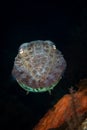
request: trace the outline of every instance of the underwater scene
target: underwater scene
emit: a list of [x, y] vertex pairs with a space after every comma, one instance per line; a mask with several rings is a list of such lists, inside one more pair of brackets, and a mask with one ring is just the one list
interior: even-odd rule
[[29, 1], [15, 1], [14, 3], [8, 2], [2, 2], [2, 6], [1, 10], [3, 10], [1, 16], [1, 39], [0, 60], [1, 58], [0, 67], [1, 76], [0, 78], [1, 82], [0, 87], [0, 130], [10, 129], [13, 130], [87, 130], [87, 9], [84, 1], [74, 1], [70, 3], [69, 1], [61, 1], [58, 3], [47, 3], [39, 1], [34, 3]]

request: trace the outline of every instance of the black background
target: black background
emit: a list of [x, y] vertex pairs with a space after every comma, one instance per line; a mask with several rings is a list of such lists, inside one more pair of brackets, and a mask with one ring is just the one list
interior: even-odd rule
[[[37, 2], [31, 1], [4, 1], [1, 3], [0, 27], [1, 34], [0, 43], [0, 78], [1, 82], [0, 87], [0, 129], [4, 129], [6, 128], [15, 130], [16, 129], [31, 130], [37, 124], [39, 120], [47, 111], [49, 109], [57, 102], [57, 100], [61, 98], [64, 94], [69, 93], [69, 89], [72, 84], [76, 90], [75, 84], [79, 83], [79, 80], [87, 77], [87, 12], [86, 5], [85, 1], [70, 1], [51, 2], [35, 1]], [[58, 85], [53, 90], [50, 96], [48, 92], [42, 93], [29, 93], [29, 95], [26, 95], [26, 92], [20, 87], [12, 76], [11, 73], [14, 62], [14, 59], [17, 54], [19, 46], [24, 42], [28, 42], [33, 40], [50, 40], [54, 42], [59, 50], [62, 52], [67, 63], [67, 67], [62, 79]]]

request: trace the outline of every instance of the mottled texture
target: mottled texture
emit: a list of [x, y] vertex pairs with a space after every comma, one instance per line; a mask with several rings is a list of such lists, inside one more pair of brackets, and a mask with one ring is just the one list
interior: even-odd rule
[[[18, 82], [19, 83], [26, 85], [28, 86], [26, 87], [27, 89], [29, 85], [29, 87], [34, 89], [41, 88], [46, 88], [44, 87], [50, 88], [52, 89], [55, 85], [52, 84], [56, 84], [61, 78], [64, 71], [66, 67], [66, 63], [63, 57], [63, 56], [60, 51], [56, 49], [56, 47], [53, 42], [49, 41], [48, 41], [36, 40], [38, 41], [34, 41], [22, 44], [19, 49], [18, 55], [16, 56], [13, 69], [12, 72], [13, 76], [15, 77]], [[44, 89], [43, 91], [45, 91]], [[28, 89], [27, 90], [28, 92]]]

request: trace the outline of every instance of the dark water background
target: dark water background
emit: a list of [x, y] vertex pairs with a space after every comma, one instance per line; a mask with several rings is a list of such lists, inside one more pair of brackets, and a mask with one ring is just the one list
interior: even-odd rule
[[[69, 87], [72, 85], [77, 89], [75, 86], [79, 81], [81, 79], [87, 77], [87, 10], [85, 6], [85, 1], [78, 1], [72, 2], [62, 1], [58, 3], [51, 2], [47, 3], [41, 1], [33, 3], [33, 2], [20, 1], [10, 2], [5, 2], [3, 1], [1, 9], [1, 16], [0, 20], [1, 22], [0, 27], [1, 25], [0, 53], [0, 84], [0, 129], [10, 129], [14, 130], [19, 129], [26, 130], [31, 130], [37, 124], [39, 120], [57, 101], [59, 99], [64, 95], [69, 92]], [[33, 40], [50, 40], [54, 42], [59, 50], [62, 51], [63, 55], [67, 62], [67, 67], [62, 79], [58, 85], [53, 90], [50, 96], [48, 92], [42, 93], [31, 93], [27, 96], [25, 92], [22, 88], [21, 89], [15, 80], [11, 75], [12, 67], [13, 67], [14, 59], [17, 54], [18, 48], [23, 42], [31, 41]]]

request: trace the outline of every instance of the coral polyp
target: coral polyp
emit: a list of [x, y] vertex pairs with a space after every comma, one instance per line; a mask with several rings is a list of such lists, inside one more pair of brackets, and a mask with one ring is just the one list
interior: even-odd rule
[[33, 41], [25, 43], [22, 44], [19, 48], [19, 50], [17, 56], [15, 58], [14, 64], [12, 72], [12, 74], [15, 78], [19, 84], [22, 88], [29, 92], [29, 91], [34, 92], [42, 92], [49, 91], [55, 87], [58, 82], [59, 82], [66, 67], [66, 62], [62, 54], [59, 50], [57, 50], [55, 45], [52, 41], [46, 40], [47, 41], [40, 40], [36, 40], [38, 41]]

